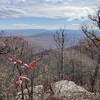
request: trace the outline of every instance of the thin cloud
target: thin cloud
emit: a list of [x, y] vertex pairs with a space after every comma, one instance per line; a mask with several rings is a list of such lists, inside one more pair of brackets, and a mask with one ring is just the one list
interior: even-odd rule
[[24, 24], [20, 23], [18, 24], [13, 24], [9, 25], [9, 26], [5, 24], [1, 25], [0, 24], [0, 29], [5, 29], [4, 27], [6, 27], [6, 29], [40, 29], [42, 26], [40, 26], [36, 24]]
[[25, 11], [18, 9], [6, 7], [7, 8], [2, 7], [1, 9], [0, 7], [0, 17], [5, 17], [3, 18], [8, 17], [17, 17], [21, 16], [25, 14]]
[[[90, 0], [84, 1], [86, 4], [85, 6], [84, 3], [79, 0], [78, 0], [77, 4], [81, 4], [78, 6], [76, 6], [75, 0], [65, 0], [67, 1], [63, 0], [0, 0], [0, 16], [3, 17], [19, 17], [26, 16], [24, 17], [28, 16], [39, 17], [56, 18], [69, 18], [67, 17], [72, 18], [80, 18], [78, 19], [85, 17], [83, 18], [87, 17], [88, 13], [88, 12], [92, 12], [92, 7], [90, 6], [88, 6], [88, 4]], [[72, 6], [70, 6], [70, 3], [72, 3]]]
[[[65, 26], [66, 28], [77, 29], [79, 28], [80, 24], [80, 22], [85, 21], [87, 21], [88, 15], [89, 14], [93, 13], [93, 10], [94, 6], [100, 4], [100, 1], [98, 0], [83, 0], [85, 1], [79, 0], [0, 0], [0, 21], [3, 17], [4, 18], [8, 21], [8, 23], [4, 21], [4, 22], [1, 21], [0, 30], [1, 29], [5, 28], [10, 29], [19, 29], [38, 28], [46, 28], [53, 29], [62, 28], [60, 27]], [[41, 18], [47, 19], [49, 21], [46, 25], [43, 21], [40, 20], [39, 24], [38, 22], [38, 18], [40, 17]], [[35, 23], [34, 21], [29, 23], [25, 22], [26, 20], [24, 18], [29, 19], [30, 22], [30, 18], [37, 18]], [[55, 19], [59, 19], [60, 21], [62, 23], [57, 24]], [[14, 19], [10, 24], [10, 22], [8, 17], [10, 17], [11, 20]], [[17, 17], [19, 21], [20, 22], [16, 22], [15, 18]], [[20, 20], [23, 18], [25, 21]], [[61, 21], [63, 19], [65, 19], [65, 21]], [[52, 19], [52, 24], [50, 24], [51, 22]], [[42, 24], [42, 25], [40, 24], [41, 22]], [[14, 24], [17, 23], [19, 24]], [[54, 19], [55, 21], [53, 21]], [[9, 22], [9, 26], [8, 24]], [[32, 24], [33, 23], [35, 24]]]
[[[49, 25], [45, 25], [31, 24], [25, 24], [20, 23], [16, 24], [10, 24], [9, 26], [6, 24], [4, 24], [0, 25], [0, 29], [4, 30], [5, 29], [57, 29], [61, 28], [62, 30], [63, 26], [61, 25], [51, 25], [53, 26]], [[80, 24], [69, 24], [64, 26], [66, 27], [64, 28], [69, 29], [75, 29], [73, 30], [78, 29], [79, 29]]]

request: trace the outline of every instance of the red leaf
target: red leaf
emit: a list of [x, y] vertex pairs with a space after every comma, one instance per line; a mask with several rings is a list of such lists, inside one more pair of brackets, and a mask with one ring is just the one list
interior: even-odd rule
[[36, 61], [34, 59], [33, 62], [27, 65], [26, 63], [26, 65], [29, 69], [30, 71], [34, 71], [34, 70], [36, 66]]
[[19, 59], [18, 58], [15, 62], [17, 63], [15, 64], [22, 64], [22, 61]]
[[15, 83], [16, 86], [21, 86], [21, 85], [23, 81], [21, 80], [17, 80]]
[[30, 79], [24, 76], [19, 76], [19, 80], [28, 80], [29, 82]]
[[18, 64], [22, 64], [22, 61], [19, 59], [18, 58], [16, 55], [11, 55], [8, 57], [9, 61], [10, 61], [15, 64], [20, 65]]

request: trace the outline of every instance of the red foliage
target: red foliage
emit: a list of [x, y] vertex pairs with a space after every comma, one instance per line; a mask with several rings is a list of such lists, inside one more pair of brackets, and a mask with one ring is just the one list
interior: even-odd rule
[[16, 55], [10, 55], [8, 58], [8, 60], [15, 64], [19, 65], [23, 63]]
[[19, 76], [19, 80], [28, 80], [29, 82], [30, 79], [24, 76]]
[[34, 71], [34, 70], [36, 66], [36, 60], [33, 60], [32, 63], [28, 64], [24, 64], [30, 71]]
[[17, 80], [13, 81], [13, 84], [17, 87], [22, 85], [20, 84], [22, 84], [24, 80], [30, 81], [30, 79], [24, 76], [19, 76]]

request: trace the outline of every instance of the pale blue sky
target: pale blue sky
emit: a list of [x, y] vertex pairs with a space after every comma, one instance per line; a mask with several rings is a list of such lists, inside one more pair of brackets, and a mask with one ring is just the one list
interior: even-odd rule
[[88, 21], [88, 19], [87, 17], [89, 13], [93, 13], [93, 9], [97, 6], [99, 6], [100, 2], [99, 0], [0, 0], [0, 29], [57, 29], [65, 27], [65, 28], [70, 29], [79, 29], [81, 24], [87, 21]]

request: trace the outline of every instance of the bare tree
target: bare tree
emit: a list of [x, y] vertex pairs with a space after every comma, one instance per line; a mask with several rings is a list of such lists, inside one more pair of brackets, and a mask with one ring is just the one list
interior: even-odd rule
[[88, 16], [90, 20], [91, 19], [95, 24], [96, 25], [97, 25], [100, 30], [100, 7], [98, 7], [94, 15], [90, 15]]
[[92, 42], [95, 48], [96, 48], [98, 57], [97, 58], [97, 64], [94, 70], [94, 71], [91, 81], [91, 91], [94, 91], [94, 89], [97, 79], [99, 71], [100, 65], [100, 39], [96, 34], [95, 26], [97, 26], [100, 30], [100, 8], [99, 6], [95, 14], [93, 15], [89, 15], [89, 19], [91, 19], [91, 22], [92, 20], [95, 25], [94, 27], [92, 26], [87, 25], [83, 25], [81, 28], [84, 33], [86, 36], [91, 42], [91, 44]]
[[59, 30], [61, 31], [57, 31], [54, 35], [54, 41], [55, 41], [58, 53], [57, 54], [58, 58], [57, 58], [59, 63], [57, 64], [58, 66], [58, 74], [60, 79], [64, 78], [63, 77], [64, 65], [64, 55], [65, 41], [65, 36], [64, 32], [66, 31], [62, 30]]

